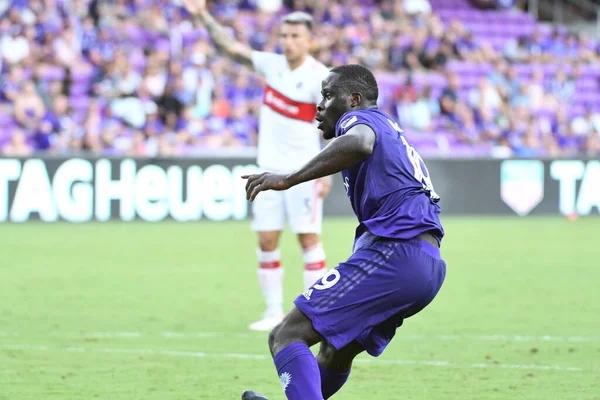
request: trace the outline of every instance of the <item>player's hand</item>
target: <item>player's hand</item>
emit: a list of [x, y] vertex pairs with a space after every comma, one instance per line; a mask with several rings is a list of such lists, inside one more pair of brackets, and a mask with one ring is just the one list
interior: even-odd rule
[[242, 176], [243, 179], [247, 179], [246, 190], [247, 200], [253, 201], [260, 192], [267, 190], [271, 190], [280, 191], [289, 189], [292, 186], [288, 183], [286, 175], [282, 175], [270, 173], [264, 173], [256, 175], [248, 175]]
[[182, 2], [184, 6], [190, 14], [194, 15], [198, 15], [200, 13], [204, 11], [206, 11], [206, 0], [182, 0]]
[[323, 177], [316, 180], [316, 184], [318, 185], [318, 196], [322, 199], [324, 199], [329, 193], [331, 189], [332, 183], [332, 177], [330, 176], [325, 176], [327, 177]]

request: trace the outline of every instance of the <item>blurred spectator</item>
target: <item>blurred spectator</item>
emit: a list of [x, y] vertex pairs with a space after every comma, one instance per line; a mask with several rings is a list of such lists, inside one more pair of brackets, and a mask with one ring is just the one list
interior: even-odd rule
[[431, 104], [430, 89], [426, 88], [417, 96], [412, 96], [410, 91], [404, 91], [397, 107], [400, 122], [404, 128], [411, 128], [420, 131], [426, 131], [430, 129], [432, 124], [432, 118], [437, 109]]
[[409, 15], [421, 15], [430, 14], [432, 10], [430, 4], [428, 0], [404, 0], [403, 3], [404, 11]]
[[15, 117], [18, 123], [23, 127], [30, 130], [37, 129], [46, 112], [46, 108], [41, 98], [37, 92], [34, 83], [31, 81], [26, 81], [21, 84], [22, 92], [17, 97], [14, 102], [15, 110]]
[[521, 36], [520, 38], [514, 39], [508, 41], [503, 50], [503, 54], [506, 59], [513, 62], [526, 62], [530, 56], [529, 41], [527, 37]]
[[22, 130], [17, 130], [13, 132], [13, 133], [9, 144], [2, 148], [2, 155], [12, 157], [28, 156], [32, 154], [33, 150], [31, 146], [27, 144], [27, 138]]
[[496, 89], [487, 78], [481, 78], [477, 87], [472, 90], [469, 95], [469, 103], [472, 108], [485, 112], [490, 112], [493, 114], [497, 112], [500, 108], [502, 103], [501, 97]]
[[598, 121], [599, 123], [598, 115], [588, 108], [585, 114], [575, 117], [572, 121], [570, 125], [571, 130], [575, 136], [586, 137], [590, 136], [595, 133], [598, 133]]
[[4, 34], [0, 40], [0, 51], [3, 59], [7, 61], [11, 65], [18, 64], [30, 55], [30, 47], [29, 42], [25, 37], [21, 35], [22, 28], [18, 25], [13, 25], [8, 29], [8, 33]]
[[525, 93], [528, 97], [531, 108], [535, 111], [548, 106], [548, 102], [546, 100], [545, 90], [544, 75], [543, 70], [539, 68], [536, 68], [533, 70], [531, 82], [526, 85], [525, 89]]
[[574, 93], [575, 89], [575, 84], [572, 77], [568, 76], [563, 68], [559, 68], [554, 79], [550, 82], [550, 93], [556, 98], [558, 102], [564, 104], [568, 103], [571, 99]]

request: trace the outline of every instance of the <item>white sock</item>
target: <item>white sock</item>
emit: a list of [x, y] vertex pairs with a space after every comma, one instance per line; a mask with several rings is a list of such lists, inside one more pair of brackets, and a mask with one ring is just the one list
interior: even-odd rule
[[267, 307], [266, 315], [279, 315], [283, 314], [283, 269], [281, 265], [279, 249], [269, 252], [264, 252], [257, 248], [257, 253], [259, 264], [258, 275], [260, 284]]
[[304, 274], [304, 288], [306, 290], [318, 280], [323, 277], [326, 270], [326, 254], [320, 242], [318, 245], [304, 252], [303, 257], [305, 265]]

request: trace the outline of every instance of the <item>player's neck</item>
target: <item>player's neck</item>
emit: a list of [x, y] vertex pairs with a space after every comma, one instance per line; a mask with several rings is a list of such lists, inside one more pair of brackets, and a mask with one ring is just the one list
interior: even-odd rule
[[302, 65], [306, 60], [308, 56], [309, 55], [305, 55], [295, 60], [292, 61], [288, 60], [288, 65], [290, 70], [294, 70]]
[[366, 103], [368, 104], [363, 104], [356, 108], [359, 110], [376, 109], [378, 109], [378, 107], [376, 103]]

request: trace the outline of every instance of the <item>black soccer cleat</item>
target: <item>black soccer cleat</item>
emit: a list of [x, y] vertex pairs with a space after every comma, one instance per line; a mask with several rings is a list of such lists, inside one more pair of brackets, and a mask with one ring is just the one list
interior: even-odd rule
[[242, 396], [242, 400], [269, 400], [268, 398], [263, 395], [251, 390], [247, 390], [243, 392]]

